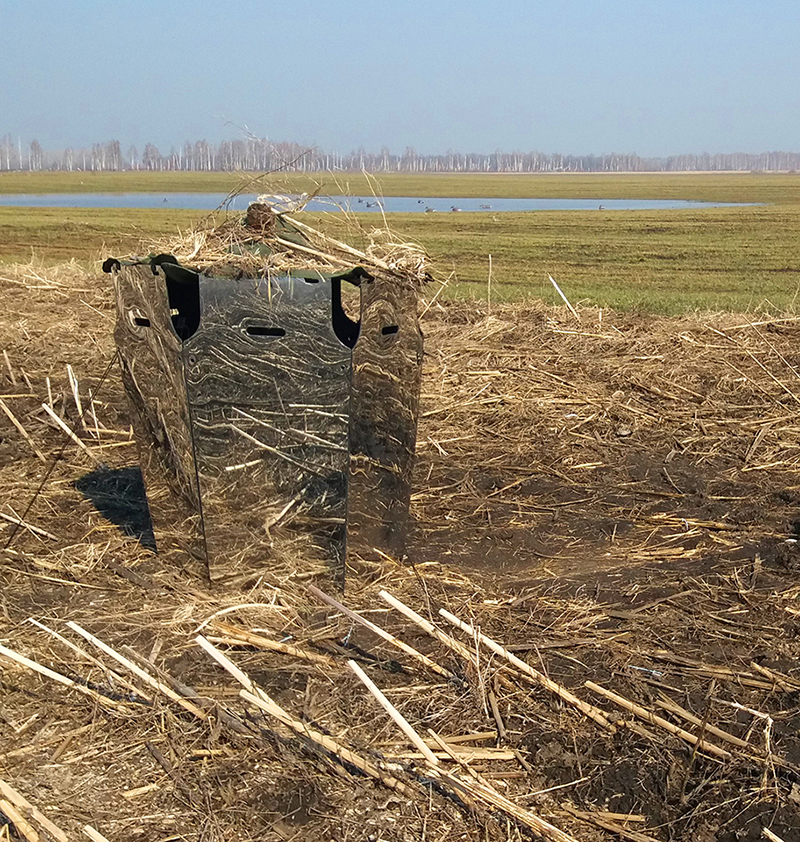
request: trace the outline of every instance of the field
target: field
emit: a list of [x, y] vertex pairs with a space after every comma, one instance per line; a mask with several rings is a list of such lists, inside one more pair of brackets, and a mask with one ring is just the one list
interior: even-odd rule
[[320, 187], [328, 194], [370, 195], [376, 188], [385, 196], [512, 197], [656, 198], [727, 202], [763, 202], [779, 204], [800, 202], [800, 175], [763, 173], [585, 174], [431, 174], [388, 173], [375, 177], [354, 173], [340, 173], [307, 175], [278, 173], [260, 177], [251, 173], [143, 172], [0, 172], [0, 193], [163, 192], [226, 192], [248, 186], [248, 192], [259, 192], [259, 187], [290, 192], [310, 191]]
[[[515, 301], [535, 297], [554, 304], [558, 301], [547, 276], [553, 275], [571, 300], [605, 308], [667, 313], [703, 310], [783, 312], [794, 306], [800, 283], [800, 176], [792, 175], [681, 175], [579, 176], [385, 176], [379, 182], [385, 195], [502, 196], [668, 198], [768, 203], [763, 206], [658, 212], [569, 212], [565, 213], [392, 215], [392, 228], [427, 248], [442, 275], [453, 275], [444, 296], [448, 298], [481, 299], [487, 298], [488, 258], [492, 254], [493, 301]], [[50, 261], [74, 257], [85, 262], [106, 254], [134, 252], [140, 239], [194, 226], [203, 213], [166, 210], [65, 210], [0, 208], [0, 261], [24, 261], [35, 255]], [[0, 174], [0, 192], [110, 190], [228, 190], [241, 183], [241, 176], [220, 174], [164, 173]], [[369, 191], [364, 177], [349, 175], [322, 182], [330, 192], [348, 188], [354, 193]], [[284, 177], [270, 187], [283, 190], [312, 188], [309, 179]], [[357, 221], [368, 227], [378, 223], [374, 215], [362, 215]]]
[[[192, 221], [163, 212], [125, 213], [0, 212], [0, 240], [10, 261], [0, 267], [0, 678], [0, 814], [16, 806], [47, 842], [61, 837], [42, 823], [42, 815], [72, 840], [88, 825], [112, 842], [417, 841], [552, 839], [556, 842], [757, 842], [767, 828], [781, 842], [800, 842], [800, 674], [798, 644], [800, 545], [800, 317], [794, 315], [799, 206], [786, 185], [778, 203], [766, 207], [663, 214], [520, 214], [503, 217], [405, 217], [401, 224], [440, 258], [437, 275], [449, 275], [448, 260], [477, 274], [423, 291], [425, 355], [409, 558], [356, 566], [342, 595], [319, 564], [303, 556], [266, 558], [256, 569], [224, 568], [215, 582], [155, 552], [113, 346], [114, 307], [108, 278], [90, 264], [97, 250], [130, 250], [137, 240]], [[436, 754], [432, 762], [410, 743], [347, 665], [355, 660]], [[312, 583], [425, 655], [425, 663], [314, 596]], [[538, 300], [539, 270], [559, 277], [578, 312]], [[199, 632], [248, 675], [250, 695], [195, 642]], [[385, 604], [384, 589], [436, 625], [438, 638]], [[487, 253], [494, 254], [492, 302], [483, 301]], [[473, 625], [467, 633], [452, 626], [440, 608]], [[71, 439], [43, 404], [77, 434]], [[500, 273], [512, 265], [518, 289]], [[491, 651], [481, 633], [507, 648]], [[0, 839], [18, 839], [6, 824]]]
[[[429, 656], [444, 678], [314, 599], [306, 584], [333, 590], [325, 572], [301, 557], [252, 570], [230, 569], [214, 584], [153, 554], [118, 371], [101, 378], [112, 355], [113, 309], [108, 290], [75, 264], [56, 267], [26, 264], [3, 271], [2, 396], [0, 567], [0, 680], [2, 684], [0, 777], [74, 839], [87, 823], [111, 840], [306, 840], [519, 839], [539, 815], [577, 840], [756, 841], [766, 825], [786, 842], [800, 840], [797, 641], [800, 424], [796, 421], [798, 320], [754, 320], [734, 315], [670, 318], [579, 309], [579, 323], [562, 306], [447, 303], [430, 307], [423, 321], [427, 344], [413, 511], [416, 527], [408, 567], [390, 559], [352, 574], [343, 601]], [[440, 772], [408, 758], [410, 747], [347, 667], [354, 657], [423, 736], [431, 727], [486, 784], [440, 755]], [[288, 713], [290, 728], [238, 698], [239, 685], [193, 643], [200, 629]], [[438, 619], [442, 606], [524, 657], [529, 678]], [[380, 591], [386, 589], [466, 643], [466, 656], [455, 653], [385, 606]], [[80, 435], [82, 449], [55, 427], [42, 402], [81, 431], [66, 365], [72, 365], [84, 407], [93, 390], [97, 416]], [[322, 734], [385, 771], [372, 780], [317, 745]], [[31, 663], [56, 671], [70, 686], [33, 672]], [[132, 660], [150, 676], [148, 685], [130, 673]], [[574, 707], [563, 693], [575, 694], [594, 719]]]

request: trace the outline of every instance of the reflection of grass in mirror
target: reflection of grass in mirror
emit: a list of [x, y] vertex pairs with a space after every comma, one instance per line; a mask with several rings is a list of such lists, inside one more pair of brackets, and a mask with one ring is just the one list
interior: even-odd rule
[[341, 301], [343, 310], [350, 320], [355, 322], [359, 321], [361, 314], [361, 289], [349, 283], [346, 282], [341, 284]]
[[[584, 300], [600, 306], [674, 313], [697, 309], [745, 309], [771, 305], [780, 310], [794, 306], [800, 286], [800, 205], [674, 211], [566, 212], [559, 213], [390, 215], [390, 225], [401, 237], [417, 241], [428, 250], [441, 276], [455, 270], [456, 278], [444, 293], [444, 297], [485, 298], [489, 253], [493, 259], [492, 301], [537, 297], [556, 304], [557, 297], [546, 276], [552, 274], [573, 304]], [[0, 208], [0, 261], [28, 261], [33, 254], [49, 263], [74, 257], [81, 261], [135, 252], [140, 239], [161, 237], [191, 228], [203, 215], [197, 211], [21, 208]], [[313, 215], [335, 235], [344, 235], [342, 221], [333, 215]], [[374, 215], [359, 217], [367, 230], [378, 222]], [[347, 238], [357, 248], [364, 246], [350, 228]]]

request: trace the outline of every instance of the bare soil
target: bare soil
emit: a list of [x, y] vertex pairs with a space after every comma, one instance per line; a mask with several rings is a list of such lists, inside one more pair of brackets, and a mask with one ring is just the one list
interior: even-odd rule
[[[492, 749], [469, 763], [503, 795], [581, 840], [758, 840], [766, 827], [785, 842], [800, 841], [799, 477], [800, 320], [725, 314], [666, 318], [582, 310], [580, 325], [565, 311], [532, 304], [483, 310], [475, 304], [434, 305], [425, 313], [426, 359], [409, 559], [354, 569], [342, 602], [423, 651], [455, 676], [445, 681], [307, 593], [307, 582], [330, 588], [302, 558], [269, 560], [258, 570], [234, 570], [213, 585], [190, 566], [169, 566], [155, 553], [125, 402], [113, 358], [113, 309], [107, 276], [88, 276], [75, 264], [48, 269], [29, 264], [0, 270], [2, 297], [0, 396], [30, 437], [0, 415], [0, 512], [44, 532], [0, 524], [0, 645], [74, 680], [85, 692], [59, 684], [0, 653], [0, 776], [75, 840], [87, 823], [111, 840], [391, 840], [520, 839], [529, 831], [502, 811], [469, 808], [427, 775], [404, 738], [345, 664], [355, 658], [423, 737], [429, 727], [445, 738], [488, 733], [465, 744]], [[314, 746], [239, 698], [239, 685], [193, 642], [199, 629], [293, 716], [391, 769], [410, 789], [401, 795]], [[446, 607], [609, 716], [613, 733], [516, 671], [437, 616]], [[71, 620], [117, 651], [150, 659], [152, 674], [193, 687], [208, 718], [200, 719], [136, 678], [66, 625]], [[377, 593], [383, 587], [479, 653], [468, 663], [385, 605]], [[605, 689], [705, 741], [698, 747], [624, 708], [594, 687]], [[73, 367], [83, 402], [94, 392], [99, 438], [92, 418], [81, 432], [66, 365]], [[50, 402], [104, 467], [64, 437], [41, 407]], [[294, 654], [234, 640], [247, 633], [299, 648]], [[92, 662], [28, 620], [44, 624], [103, 663]]]

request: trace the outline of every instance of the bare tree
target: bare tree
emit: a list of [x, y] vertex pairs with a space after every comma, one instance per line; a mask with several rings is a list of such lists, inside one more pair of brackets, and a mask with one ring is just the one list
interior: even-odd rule
[[37, 139], [31, 141], [29, 149], [29, 170], [33, 171], [42, 169], [43, 165], [44, 155], [42, 148]]

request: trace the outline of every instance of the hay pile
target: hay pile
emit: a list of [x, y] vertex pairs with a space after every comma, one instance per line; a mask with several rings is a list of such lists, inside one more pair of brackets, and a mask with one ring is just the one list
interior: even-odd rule
[[227, 277], [231, 275], [260, 277], [289, 270], [305, 269], [333, 273], [358, 265], [374, 274], [402, 280], [419, 286], [431, 280], [426, 252], [420, 246], [402, 240], [387, 227], [365, 229], [351, 216], [336, 214], [337, 219], [347, 222], [348, 238], [362, 244], [361, 250], [298, 218], [300, 207], [294, 214], [284, 210], [274, 197], [261, 197], [258, 202], [251, 204], [246, 214], [228, 213], [210, 215], [196, 230], [168, 239], [148, 244], [151, 251], [172, 254], [184, 265], [214, 276]]
[[[413, 567], [386, 558], [334, 598], [430, 659], [426, 664], [307, 589], [316, 571], [304, 558], [211, 585], [165, 564], [148, 549], [124, 397], [117, 379], [107, 380], [80, 430], [76, 394], [85, 407], [112, 353], [109, 288], [70, 270], [22, 266], [0, 269], [4, 299], [2, 401], [20, 427], [4, 412], [0, 446], [1, 513], [26, 524], [0, 556], [0, 780], [1, 812], [15, 809], [48, 839], [46, 826], [16, 799], [20, 796], [73, 839], [87, 825], [111, 840], [393, 840], [522, 839], [539, 818], [578, 840], [757, 840], [765, 826], [785, 842], [798, 840], [800, 785], [797, 516], [800, 431], [797, 421], [800, 321], [789, 317], [766, 322], [724, 314], [668, 319], [580, 310], [580, 325], [565, 310], [532, 304], [486, 310], [475, 304], [425, 304], [426, 362], [414, 509]], [[437, 756], [433, 766], [398, 728], [349, 665], [358, 663]], [[43, 402], [73, 430], [83, 447], [71, 440], [30, 511], [24, 511], [65, 439]], [[199, 633], [255, 682], [249, 693], [196, 642]], [[437, 638], [383, 600], [383, 590], [436, 626]], [[34, 671], [19, 655], [75, 682], [67, 686]], [[479, 632], [514, 652], [527, 668], [490, 649]], [[439, 612], [443, 608], [473, 628], [465, 633]], [[6, 519], [0, 535], [5, 544], [14, 525]], [[359, 760], [379, 772], [358, 772]]]

